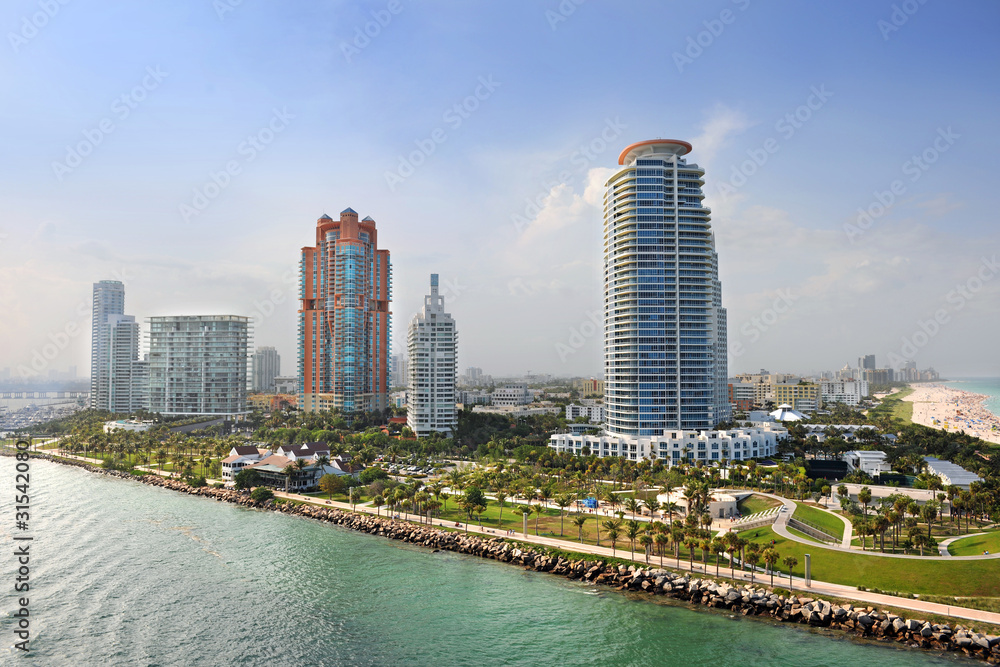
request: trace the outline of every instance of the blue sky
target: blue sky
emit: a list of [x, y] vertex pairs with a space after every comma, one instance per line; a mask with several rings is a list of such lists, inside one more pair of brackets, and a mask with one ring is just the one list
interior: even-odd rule
[[[601, 343], [586, 324], [600, 307], [601, 189], [622, 147], [659, 136], [693, 142], [690, 160], [704, 166], [730, 326], [730, 369], [808, 372], [841, 367], [864, 353], [909, 360], [955, 375], [1000, 375], [995, 346], [1000, 278], [992, 259], [998, 247], [996, 170], [1000, 8], [995, 2], [910, 2], [767, 3], [757, 0], [698, 2], [373, 2], [265, 3], [258, 0], [187, 0], [155, 4], [12, 1], [0, 8], [3, 159], [0, 163], [0, 333], [0, 367], [28, 365], [44, 351], [44, 368], [89, 367], [89, 317], [79, 314], [95, 280], [123, 278], [130, 315], [229, 313], [255, 316], [257, 344], [278, 346], [285, 373], [294, 373], [295, 290], [292, 282], [300, 247], [313, 241], [315, 218], [351, 207], [374, 218], [394, 263], [393, 324], [397, 351], [433, 271], [439, 274], [460, 330], [460, 366], [479, 365], [489, 373], [601, 374]], [[858, 226], [859, 208], [875, 213], [866, 229]], [[410, 174], [401, 161], [421, 162]]]

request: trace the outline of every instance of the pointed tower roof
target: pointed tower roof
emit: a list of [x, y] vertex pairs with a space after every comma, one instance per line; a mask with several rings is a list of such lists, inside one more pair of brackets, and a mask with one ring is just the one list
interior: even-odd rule
[[341, 212], [342, 214], [347, 213], [357, 215], [357, 212], [350, 207], [347, 208]]
[[332, 220], [332, 218], [328, 215], [325, 213], [318, 219], [323, 220]]
[[367, 217], [363, 218], [363, 221], [367, 221], [374, 222], [373, 218], [369, 217], [371, 216], [365, 216]]

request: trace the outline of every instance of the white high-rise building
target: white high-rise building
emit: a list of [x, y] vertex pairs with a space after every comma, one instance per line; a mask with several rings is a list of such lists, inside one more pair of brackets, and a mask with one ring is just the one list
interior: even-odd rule
[[90, 403], [91, 408], [102, 410], [110, 410], [111, 341], [109, 317], [124, 314], [124, 285], [121, 281], [111, 280], [104, 280], [93, 284], [91, 365], [91, 380]]
[[148, 408], [148, 363], [139, 359], [140, 326], [131, 315], [110, 315], [108, 319], [110, 369], [108, 385], [109, 389], [108, 410], [117, 414], [125, 414]]
[[454, 319], [444, 311], [444, 300], [438, 289], [438, 274], [430, 274], [430, 294], [425, 296], [423, 309], [412, 318], [408, 332], [408, 404], [407, 425], [419, 437], [425, 437], [436, 431], [451, 436], [457, 427], [456, 398], [457, 344], [457, 332]]
[[727, 381], [727, 326], [718, 273], [718, 261], [709, 210], [702, 204], [703, 169], [684, 160], [692, 145], [682, 141], [656, 140], [632, 144], [620, 153], [618, 170], [608, 179], [604, 205], [605, 408], [607, 433], [622, 436], [655, 436], [669, 429], [709, 429], [731, 417]]
[[229, 416], [249, 413], [247, 402], [249, 348], [251, 343], [250, 318], [230, 315], [214, 316], [167, 316], [150, 318], [149, 391], [150, 411], [165, 415], [212, 415]]
[[252, 359], [252, 391], [267, 393], [273, 393], [275, 389], [275, 378], [280, 376], [280, 356], [274, 347], [264, 346], [257, 348]]
[[776, 427], [720, 431], [713, 430], [718, 423], [732, 419], [727, 377], [727, 322], [718, 273], [718, 258], [708, 209], [702, 204], [703, 169], [683, 158], [693, 147], [684, 141], [654, 140], [629, 145], [619, 156], [619, 169], [607, 180], [604, 204], [604, 288], [605, 426], [603, 435], [556, 434], [550, 437], [550, 447], [563, 452], [664, 460], [669, 466], [684, 460], [711, 463], [773, 455], [785, 431]]

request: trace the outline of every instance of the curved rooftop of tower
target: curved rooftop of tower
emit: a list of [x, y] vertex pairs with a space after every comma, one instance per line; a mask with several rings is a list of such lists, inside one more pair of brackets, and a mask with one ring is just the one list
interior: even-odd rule
[[682, 156], [690, 152], [693, 148], [691, 144], [680, 140], [656, 139], [634, 143], [626, 147], [621, 153], [618, 160], [618, 165], [624, 165], [631, 162], [640, 157], [655, 154], [668, 154]]

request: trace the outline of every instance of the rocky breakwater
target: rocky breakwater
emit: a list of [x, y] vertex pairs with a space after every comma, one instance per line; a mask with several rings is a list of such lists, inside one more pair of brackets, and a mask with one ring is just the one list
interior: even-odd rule
[[663, 596], [703, 606], [748, 616], [766, 617], [778, 621], [834, 629], [875, 640], [899, 642], [915, 648], [943, 651], [959, 651], [992, 664], [1000, 664], [1000, 637], [980, 633], [960, 625], [936, 624], [911, 618], [907, 619], [886, 611], [794, 595], [784, 596], [762, 587], [731, 584], [657, 568], [645, 568], [632, 564], [610, 564], [603, 560], [572, 559], [558, 553], [497, 537], [492, 538], [315, 505], [253, 501], [248, 492], [208, 487], [193, 487], [180, 480], [151, 475], [136, 477], [122, 472], [105, 470], [81, 462], [56, 459], [60, 463], [79, 466], [101, 474], [134, 479], [150, 485], [248, 507], [275, 511], [331, 523], [354, 530], [435, 549], [488, 558], [533, 570], [652, 596]]

